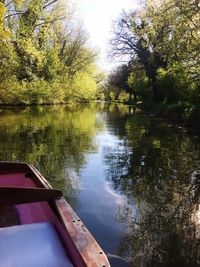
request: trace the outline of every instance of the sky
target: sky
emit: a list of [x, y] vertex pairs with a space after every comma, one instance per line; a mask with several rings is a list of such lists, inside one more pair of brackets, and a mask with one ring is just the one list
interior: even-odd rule
[[99, 52], [99, 59], [98, 63], [101, 69], [107, 71], [111, 70], [111, 68], [117, 63], [113, 62], [109, 62], [107, 58], [108, 51], [109, 47], [109, 39], [111, 35], [112, 24], [113, 20], [116, 20], [120, 15], [123, 9], [126, 11], [135, 9], [137, 6], [137, 0], [78, 0], [78, 7], [80, 14], [82, 20], [89, 35], [89, 43], [91, 47], [97, 49]]

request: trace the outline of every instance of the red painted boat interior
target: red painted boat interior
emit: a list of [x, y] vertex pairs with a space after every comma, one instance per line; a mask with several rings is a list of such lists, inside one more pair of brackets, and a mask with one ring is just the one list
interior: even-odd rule
[[[82, 264], [77, 257], [77, 252], [75, 252], [73, 247], [72, 247], [70, 239], [63, 227], [61, 223], [56, 215], [53, 211], [48, 202], [36, 202], [34, 203], [29, 203], [25, 204], [15, 205], [20, 220], [20, 224], [28, 224], [45, 222], [49, 222], [53, 225], [57, 232], [66, 250], [69, 257], [73, 259], [72, 261], [75, 265], [82, 266]], [[37, 187], [31, 178], [27, 177], [27, 173], [21, 172], [23, 173], [18, 173], [0, 174], [0, 186], [4, 186], [25, 187], [31, 187], [35, 188]]]
[[[18, 212], [20, 219], [20, 223], [22, 224], [26, 224], [42, 222], [49, 221], [53, 224], [55, 225], [57, 220], [56, 216], [55, 216], [47, 202], [39, 202], [37, 203], [32, 203], [17, 205], [15, 206]], [[26, 177], [26, 173], [17, 173], [15, 174], [6, 174], [0, 175], [0, 186], [4, 186], [25, 187], [31, 187], [36, 188], [36, 186], [32, 180], [31, 178]]]
[[0, 174], [0, 186], [7, 186], [24, 187], [36, 187], [32, 180], [30, 178], [26, 177], [26, 173], [11, 173], [7, 174]]

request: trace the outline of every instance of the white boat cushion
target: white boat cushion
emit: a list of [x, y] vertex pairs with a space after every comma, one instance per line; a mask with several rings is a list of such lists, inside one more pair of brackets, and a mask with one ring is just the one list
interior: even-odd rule
[[51, 224], [47, 222], [48, 223], [38, 223], [22, 225], [15, 226], [3, 228], [0, 229], [0, 267], [71, 267], [73, 266], [67, 256], [59, 238], [55, 230]]

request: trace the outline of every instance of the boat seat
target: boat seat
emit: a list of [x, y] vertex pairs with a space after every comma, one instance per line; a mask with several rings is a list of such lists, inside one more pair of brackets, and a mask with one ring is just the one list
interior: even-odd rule
[[48, 221], [44, 223], [39, 223], [20, 225], [2, 228], [0, 230], [0, 267], [64, 267], [73, 267], [73, 266], [66, 254], [61, 242], [54, 228]]

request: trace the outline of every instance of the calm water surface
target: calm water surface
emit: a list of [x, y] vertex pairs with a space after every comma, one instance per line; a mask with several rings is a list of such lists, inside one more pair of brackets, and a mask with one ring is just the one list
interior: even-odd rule
[[93, 104], [88, 106], [67, 107], [63, 106], [30, 108], [22, 109], [0, 109], [0, 160], [21, 161], [34, 164], [54, 186], [62, 189], [67, 199], [106, 252], [113, 267], [124, 267], [128, 266], [139, 267], [192, 267], [200, 266], [200, 159], [200, 144], [198, 136], [192, 136], [182, 129], [174, 128], [158, 119], [135, 112], [133, 108], [122, 105]]

